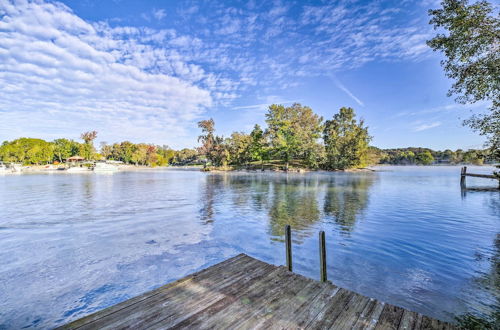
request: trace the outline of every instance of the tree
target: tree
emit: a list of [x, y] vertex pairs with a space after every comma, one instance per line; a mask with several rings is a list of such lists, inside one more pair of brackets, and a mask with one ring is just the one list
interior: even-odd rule
[[434, 162], [434, 158], [429, 150], [426, 150], [422, 152], [417, 154], [416, 156], [416, 160], [418, 164], [425, 165], [429, 165], [433, 163]]
[[313, 159], [318, 151], [317, 140], [321, 135], [322, 125], [322, 118], [314, 113], [311, 108], [296, 103], [289, 107], [274, 104], [270, 106], [266, 115], [266, 122], [268, 125], [268, 133], [273, 151], [281, 160], [285, 162], [285, 169], [288, 170], [290, 161], [295, 158], [304, 160], [309, 164], [310, 160]]
[[442, 51], [447, 58], [441, 62], [447, 76], [455, 81], [448, 93], [448, 96], [457, 95], [457, 101], [461, 103], [472, 103], [482, 100], [491, 101], [490, 114], [474, 115], [463, 123], [489, 138], [488, 143], [491, 149], [495, 151], [497, 158], [500, 158], [500, 15], [495, 16], [493, 6], [487, 1], [479, 1], [470, 5], [468, 0], [442, 0], [442, 8], [428, 11], [431, 17], [430, 24], [433, 24], [435, 29], [441, 28], [447, 31], [447, 35], [440, 33], [426, 43], [435, 51]]
[[140, 164], [144, 165], [146, 162], [148, 150], [148, 145], [141, 143], [136, 145], [130, 159], [131, 162], [135, 163], [136, 166]]
[[62, 162], [68, 158], [77, 155], [79, 151], [80, 145], [79, 143], [72, 140], [61, 138], [62, 139], [57, 139], [53, 141], [54, 151], [54, 155], [56, 159], [60, 162]]
[[193, 149], [185, 148], [181, 150], [176, 152], [175, 153], [174, 163], [182, 165], [185, 165], [193, 162], [196, 161], [198, 154], [197, 150]]
[[112, 157], [113, 153], [113, 146], [109, 145], [105, 142], [103, 140], [100, 145], [100, 153], [104, 159], [109, 159]]
[[261, 128], [257, 123], [254, 128], [250, 134], [251, 142], [249, 147], [250, 157], [254, 160], [261, 162], [261, 167], [263, 170], [263, 162], [266, 156], [266, 142], [263, 130]]
[[224, 143], [224, 138], [219, 136], [214, 136], [215, 128], [215, 124], [213, 119], [209, 119], [198, 122], [198, 127], [202, 129], [202, 134], [198, 138], [198, 142], [202, 141], [202, 146], [198, 149], [200, 154], [205, 156], [214, 166], [222, 166], [227, 164], [229, 160], [230, 155]]
[[0, 158], [6, 162], [17, 162], [28, 165], [31, 164], [39, 164], [51, 162], [54, 158], [54, 146], [50, 143], [42, 139], [24, 138], [20, 138], [10, 142], [5, 141], [0, 148]]
[[132, 143], [128, 141], [126, 141], [119, 143], [121, 144], [115, 143], [113, 146], [113, 150], [112, 155], [113, 159], [122, 161], [125, 163], [132, 163], [132, 156], [137, 147]]
[[80, 146], [80, 152], [82, 157], [89, 160], [93, 159], [96, 151], [93, 145], [93, 142], [97, 136], [97, 132], [95, 131], [89, 131], [81, 134], [81, 139], [84, 140], [84, 144]]
[[250, 149], [252, 142], [252, 137], [249, 135], [242, 132], [233, 132], [230, 139], [228, 139], [228, 146], [231, 157], [231, 161], [233, 164], [240, 165], [248, 164], [248, 162], [252, 160]]
[[336, 113], [332, 120], [327, 120], [325, 124], [324, 132], [324, 140], [326, 151], [326, 169], [345, 169], [366, 166], [367, 158], [368, 145], [371, 138], [368, 133], [368, 128], [364, 126], [364, 121], [361, 120], [357, 123], [353, 109], [342, 107], [337, 115]]

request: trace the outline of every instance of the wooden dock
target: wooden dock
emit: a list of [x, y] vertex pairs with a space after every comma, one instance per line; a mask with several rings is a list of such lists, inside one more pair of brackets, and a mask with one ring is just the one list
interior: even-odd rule
[[[467, 189], [466, 184], [466, 178], [467, 176], [472, 177], [483, 178], [497, 180], [498, 182], [498, 189], [500, 189], [500, 177], [494, 175], [480, 174], [468, 173], [467, 171], [467, 167], [465, 166], [461, 168], [461, 179], [460, 183], [462, 189]], [[481, 189], [476, 189], [479, 190], [483, 190]]]
[[424, 316], [414, 312], [369, 298], [336, 286], [328, 282], [319, 282], [291, 272], [285, 267], [271, 265], [242, 254], [149, 292], [65, 325], [62, 329], [243, 329], [457, 329], [453, 325]]

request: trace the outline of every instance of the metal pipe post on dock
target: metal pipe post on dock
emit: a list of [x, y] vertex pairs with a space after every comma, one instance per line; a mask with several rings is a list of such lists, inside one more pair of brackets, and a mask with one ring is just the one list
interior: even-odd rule
[[325, 282], [327, 281], [327, 277], [326, 256], [326, 251], [325, 232], [320, 230], [319, 235], [319, 247], [320, 267], [320, 278], [321, 282]]
[[286, 255], [286, 259], [287, 269], [290, 271], [292, 271], [292, 254], [291, 235], [291, 227], [290, 225], [286, 225], [285, 228], [285, 235]]

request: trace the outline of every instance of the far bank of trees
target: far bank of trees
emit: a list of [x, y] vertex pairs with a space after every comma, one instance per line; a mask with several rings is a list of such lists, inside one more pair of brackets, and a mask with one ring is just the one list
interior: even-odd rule
[[270, 106], [266, 115], [267, 128], [263, 129], [257, 124], [250, 134], [242, 132], [234, 132], [227, 138], [215, 134], [215, 124], [212, 119], [200, 121], [198, 125], [202, 132], [198, 140], [201, 144], [198, 150], [200, 154], [206, 158], [208, 164], [216, 167], [237, 166], [254, 166], [252, 167], [275, 165], [287, 171], [290, 167], [307, 168], [343, 169], [364, 167], [368, 165], [368, 145], [371, 138], [362, 120], [357, 122], [353, 108], [343, 108], [330, 120], [324, 122], [323, 118], [314, 113], [310, 107], [296, 103], [288, 107], [281, 105], [274, 104]]
[[173, 150], [167, 146], [160, 146], [152, 144], [141, 143], [137, 144], [127, 141], [111, 144], [101, 143], [99, 153], [94, 145], [94, 141], [97, 136], [97, 131], [86, 132], [81, 135], [82, 143], [73, 140], [62, 138], [49, 142], [41, 139], [31, 138], [21, 138], [11, 141], [5, 141], [0, 147], [0, 161], [11, 163], [20, 163], [26, 165], [38, 165], [52, 163], [60, 163], [66, 161], [69, 157], [79, 156], [88, 161], [103, 160], [111, 160], [120, 161], [126, 164], [154, 166], [166, 166], [177, 162], [180, 164], [192, 162], [197, 159], [197, 154], [196, 150], [190, 149], [185, 149], [178, 151]]
[[289, 107], [281, 105], [271, 105], [266, 115], [267, 128], [263, 129], [257, 124], [249, 134], [242, 132], [234, 132], [227, 138], [216, 135], [215, 122], [211, 119], [198, 122], [202, 132], [198, 140], [201, 145], [198, 149], [200, 157], [204, 158], [208, 166], [221, 167], [234, 166], [232, 167], [271, 168], [279, 167], [286, 170], [291, 167], [334, 170], [341, 169], [359, 168], [379, 164], [406, 165], [456, 164], [480, 164], [495, 161], [495, 155], [489, 150], [455, 150], [436, 151], [426, 148], [414, 148], [380, 149], [369, 145], [371, 138], [363, 120], [357, 120], [353, 109], [343, 107], [329, 120], [323, 121], [323, 118], [315, 114], [310, 107], [295, 104]]
[[79, 156], [88, 161], [103, 160], [120, 161], [127, 164], [150, 166], [187, 165], [204, 165], [208, 167], [226, 168], [281, 169], [297, 168], [324, 169], [331, 170], [340, 169], [359, 168], [377, 164], [416, 165], [445, 164], [482, 164], [498, 160], [491, 150], [455, 150], [436, 151], [426, 148], [412, 148], [380, 149], [369, 145], [371, 138], [363, 120], [357, 120], [353, 108], [342, 108], [330, 119], [325, 121], [308, 107], [297, 104], [287, 107], [280, 105], [271, 105], [266, 115], [266, 128], [255, 125], [250, 133], [234, 132], [227, 138], [216, 134], [215, 123], [212, 119], [200, 121], [198, 125], [201, 129], [198, 148], [175, 150], [165, 145], [161, 146], [147, 143], [134, 143], [127, 141], [111, 144], [102, 142], [98, 148], [93, 144], [98, 134], [94, 131], [81, 133], [81, 142], [63, 138], [50, 141], [33, 138], [21, 138], [11, 141], [4, 141], [0, 146], [0, 161], [8, 163], [21, 163], [25, 165], [39, 165], [65, 162], [70, 157]]

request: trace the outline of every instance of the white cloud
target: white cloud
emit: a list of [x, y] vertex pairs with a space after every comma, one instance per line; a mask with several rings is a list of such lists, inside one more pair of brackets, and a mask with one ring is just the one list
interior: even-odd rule
[[[35, 125], [51, 128], [50, 132], [57, 131], [56, 118], [69, 122], [76, 119], [80, 125], [66, 125], [68, 132], [83, 126], [101, 131], [109, 130], [107, 141], [115, 141], [126, 132], [131, 139], [135, 136], [157, 142], [177, 141], [188, 136], [187, 129], [195, 128], [194, 120], [208, 108], [228, 107], [243, 94], [247, 99], [258, 98], [258, 94], [278, 94], [305, 81], [304, 77], [324, 76], [358, 67], [373, 61], [419, 60], [429, 53], [425, 43], [429, 30], [426, 19], [407, 19], [409, 7], [405, 4], [392, 9], [378, 2], [362, 4], [346, 0], [312, 6], [278, 1], [249, 4], [245, 9], [231, 7], [215, 2], [179, 4], [165, 24], [189, 24], [189, 34], [181, 34], [172, 28], [158, 30], [144, 27], [112, 26], [105, 22], [88, 22], [78, 17], [66, 6], [57, 2], [0, 1], [0, 113], [2, 117], [8, 112], [13, 124], [9, 127], [0, 125], [0, 138], [15, 138], [14, 125], [27, 125], [19, 118], [31, 111], [37, 121], [29, 125], [30, 131], [37, 132]], [[363, 102], [340, 82], [336, 85], [358, 104], [363, 106]], [[162, 20], [167, 13], [161, 9], [148, 12], [147, 18]], [[405, 15], [404, 20], [398, 19], [398, 15]]]
[[166, 17], [166, 13], [164, 9], [160, 9], [156, 10], [153, 10], [153, 15], [157, 20], [161, 20]]
[[32, 129], [33, 133], [55, 131], [68, 134], [71, 130], [97, 129], [105, 136], [123, 136], [125, 131], [129, 138], [143, 139], [159, 138], [154, 142], [160, 142], [186, 135], [185, 129], [214, 102], [209, 89], [197, 86], [192, 83], [211, 77], [199, 67], [182, 60], [182, 56], [176, 57], [165, 49], [155, 48], [147, 44], [146, 40], [167, 37], [167, 33], [131, 28], [112, 29], [104, 24], [89, 24], [72, 13], [70, 9], [59, 3], [26, 2], [22, 1], [11, 2], [1, 1], [0, 7], [0, 112], [2, 117], [1, 138], [19, 136], [17, 126], [27, 127], [24, 135]]
[[440, 122], [434, 122], [430, 123], [426, 123], [419, 125], [413, 128], [414, 132], [418, 132], [430, 129], [441, 126], [443, 124]]

